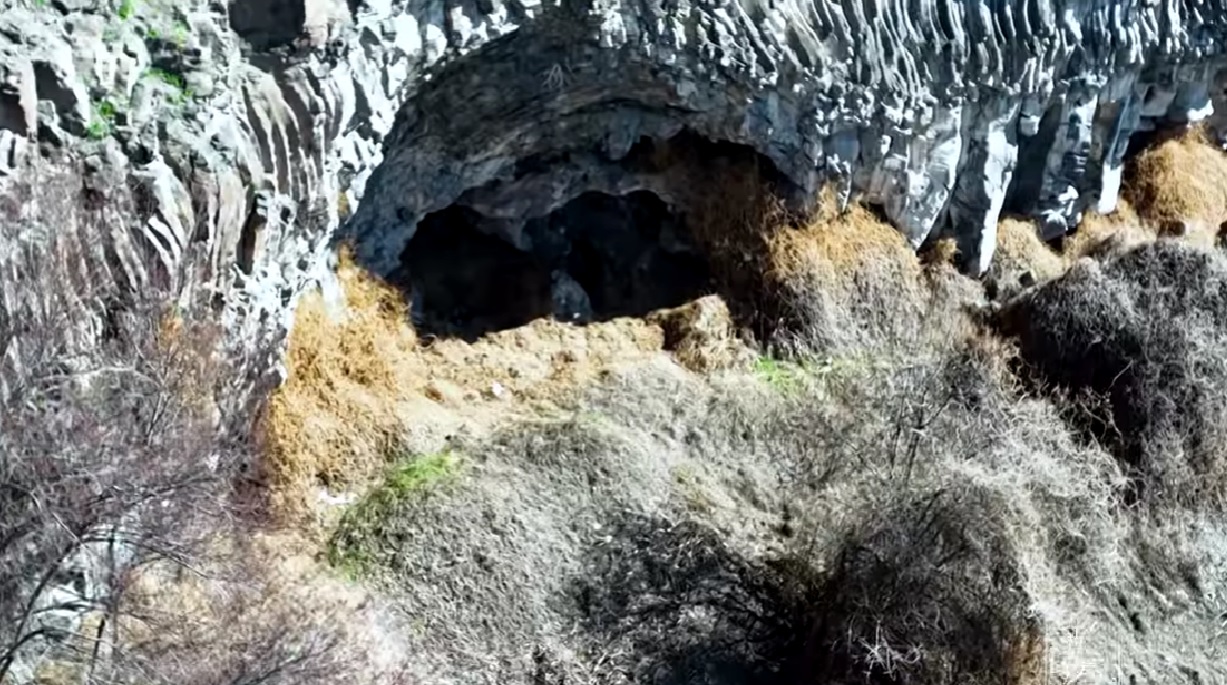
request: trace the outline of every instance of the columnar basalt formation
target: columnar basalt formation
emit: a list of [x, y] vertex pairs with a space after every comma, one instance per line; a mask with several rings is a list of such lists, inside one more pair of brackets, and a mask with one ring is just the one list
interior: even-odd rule
[[677, 204], [680, 179], [668, 169], [641, 174], [623, 163], [637, 142], [667, 140], [681, 133], [747, 146], [772, 163], [800, 202], [831, 182], [842, 198], [877, 204], [915, 246], [944, 231], [961, 241], [970, 271], [983, 272], [993, 255], [996, 221], [1003, 208], [1039, 217], [1049, 238], [1069, 229], [1084, 211], [1114, 208], [1129, 140], [1142, 131], [1206, 119], [1222, 99], [1227, 6], [1223, 1], [1020, 0], [1016, 2], [824, 0], [630, 2], [618, 0], [514, 1], [286, 0], [264, 3], [77, 0], [4, 0], [0, 26], [0, 164], [11, 179], [54, 147], [79, 154], [106, 194], [140, 188], [140, 211], [109, 226], [107, 272], [138, 289], [152, 270], [176, 274], [184, 261], [195, 265], [192, 288], [217, 293], [236, 332], [259, 320], [282, 331], [296, 294], [319, 278], [338, 241], [354, 241], [361, 260], [383, 274], [395, 270], [420, 220], [455, 203], [484, 217], [484, 229], [517, 243], [526, 222], [545, 216], [588, 191], [622, 195], [643, 189]]
[[[619, 161], [640, 138], [665, 139], [686, 128], [709, 139], [746, 144], [765, 156], [808, 197], [823, 183], [836, 182], [845, 201], [851, 196], [879, 205], [917, 248], [936, 231], [949, 231], [960, 240], [975, 272], [984, 272], [993, 255], [996, 221], [1003, 207], [1040, 217], [1050, 238], [1071, 228], [1084, 210], [1110, 211], [1115, 205], [1128, 140], [1138, 132], [1205, 119], [1224, 93], [1218, 83], [1227, 24], [1222, 3], [1055, 2], [821, 2], [638, 3], [577, 2], [545, 7], [516, 33], [455, 58], [413, 88], [385, 145], [385, 159], [366, 187], [366, 199], [346, 232], [358, 241], [364, 258], [381, 270], [390, 269], [422, 214], [455, 202], [473, 207], [505, 228], [546, 212], [595, 187], [610, 193], [646, 189], [668, 196], [668, 179], [632, 176], [617, 168]], [[525, 168], [522, 160], [558, 160]]]

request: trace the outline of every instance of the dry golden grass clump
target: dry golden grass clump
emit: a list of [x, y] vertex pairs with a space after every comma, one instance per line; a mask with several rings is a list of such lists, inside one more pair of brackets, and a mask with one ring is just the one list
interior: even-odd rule
[[901, 233], [863, 206], [854, 205], [839, 213], [828, 193], [815, 215], [797, 228], [772, 232], [768, 237], [767, 279], [771, 290], [780, 299], [787, 326], [803, 332], [806, 339], [823, 347], [868, 347], [914, 334], [930, 299], [924, 268]]
[[1122, 254], [1139, 245], [1152, 242], [1157, 238], [1156, 231], [1144, 222], [1128, 200], [1122, 199], [1116, 211], [1106, 215], [1091, 213], [1085, 214], [1076, 231], [1065, 238], [1061, 251], [1067, 265], [1071, 265], [1082, 257], [1102, 258]]
[[347, 306], [344, 312], [332, 313], [321, 295], [311, 292], [299, 303], [286, 357], [288, 379], [271, 398], [265, 423], [268, 473], [276, 507], [283, 512], [299, 511], [317, 482], [344, 484], [377, 470], [403, 427], [397, 407], [404, 391], [417, 386], [422, 372], [416, 353], [416, 337], [410, 325], [403, 297], [397, 290], [367, 274], [343, 251], [337, 276], [345, 291]]
[[997, 235], [997, 246], [991, 269], [995, 275], [1007, 278], [1011, 275], [1029, 273], [1035, 282], [1044, 282], [1060, 276], [1065, 270], [1065, 264], [1061, 257], [1040, 239], [1035, 222], [1007, 216], [998, 222]]
[[919, 254], [922, 263], [929, 267], [948, 266], [957, 267], [961, 254], [957, 241], [952, 238], [941, 238]]
[[851, 204], [846, 211], [839, 211], [834, 189], [828, 186], [823, 188], [814, 211], [796, 230], [780, 230], [767, 232], [768, 254], [773, 279], [783, 281], [818, 274], [833, 280], [861, 274], [885, 261], [902, 276], [910, 280], [920, 279], [920, 263], [904, 235], [863, 205]]
[[676, 360], [683, 366], [695, 372], [705, 372], [736, 367], [754, 360], [755, 354], [737, 335], [736, 327], [726, 303], [719, 296], [710, 295], [681, 306], [652, 313], [647, 319], [649, 323], [659, 325], [664, 332], [664, 348], [672, 351]]
[[1203, 128], [1193, 127], [1180, 136], [1165, 140], [1140, 154], [1129, 164], [1123, 194], [1146, 222], [1156, 224], [1167, 221], [1193, 221], [1216, 227], [1227, 218], [1227, 155], [1211, 144]]
[[825, 197], [817, 212], [806, 224], [795, 230], [779, 231], [770, 235], [770, 259], [776, 278], [786, 281], [796, 277], [808, 277], [818, 274], [835, 279], [853, 277], [887, 262], [903, 277], [910, 280], [920, 279], [920, 263], [901, 233], [863, 206], [854, 204], [842, 213], [835, 210], [833, 200]]

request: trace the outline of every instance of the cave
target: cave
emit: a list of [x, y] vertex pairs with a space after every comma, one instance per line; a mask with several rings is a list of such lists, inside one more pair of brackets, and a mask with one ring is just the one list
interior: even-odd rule
[[618, 196], [589, 190], [546, 216], [530, 219], [511, 235], [469, 207], [455, 204], [424, 217], [405, 249], [394, 280], [409, 293], [415, 328], [425, 337], [459, 337], [470, 341], [492, 332], [517, 327], [539, 318], [550, 317], [580, 325], [625, 316], [642, 316], [653, 310], [679, 305], [713, 291], [709, 264], [693, 243], [683, 218], [654, 193], [641, 190]]

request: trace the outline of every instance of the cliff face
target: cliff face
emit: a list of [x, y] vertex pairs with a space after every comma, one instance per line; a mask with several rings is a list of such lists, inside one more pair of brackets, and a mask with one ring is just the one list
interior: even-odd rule
[[1130, 139], [1157, 126], [1206, 119], [1222, 99], [1227, 7], [1223, 0], [951, 2], [848, 1], [622, 2], [608, 0], [443, 2], [284, 0], [262, 3], [149, 0], [4, 0], [0, 20], [0, 171], [10, 183], [30, 176], [27, 165], [54, 148], [81, 156], [98, 193], [137, 193], [139, 208], [111, 227], [104, 270], [138, 289], [154, 270], [174, 273], [185, 260], [196, 266], [183, 287], [222, 293], [231, 325], [242, 332], [259, 320], [280, 331], [294, 294], [318, 277], [336, 239], [354, 240], [360, 259], [382, 273], [393, 271], [422, 217], [455, 204], [475, 210], [489, 229], [516, 241], [524, 224], [591, 190], [618, 194], [648, 189], [668, 201], [682, 182], [667, 169], [632, 173], [623, 162], [637, 141], [667, 139], [683, 131], [750, 147], [774, 165], [800, 199], [833, 180], [842, 195], [878, 204], [916, 247], [936, 231], [951, 230], [981, 272], [993, 257], [996, 220], [1004, 207], [1041, 217], [1050, 236], [1066, 231], [1086, 209], [1113, 208]]
[[[916, 247], [935, 230], [949, 224], [982, 272], [993, 255], [996, 220], [1004, 205], [1044, 218], [1050, 236], [1066, 230], [1088, 206], [1105, 212], [1115, 205], [1123, 158], [1132, 135], [1166, 123], [1196, 121], [1211, 113], [1223, 48], [1222, 7], [1199, 3], [1035, 2], [1015, 3], [873, 3], [580, 3], [543, 9], [513, 35], [459, 56], [411, 92], [385, 146], [386, 158], [364, 189], [368, 197], [349, 228], [372, 263], [389, 269], [420, 216], [458, 200], [506, 223], [545, 212], [597, 184], [614, 184], [619, 193], [655, 182], [609, 171], [637, 140], [666, 138], [683, 128], [755, 148], [810, 197], [819, 184], [835, 178], [845, 199], [853, 193], [880, 205]], [[476, 44], [501, 11], [496, 6], [487, 20], [478, 15], [465, 44]], [[516, 162], [541, 157], [568, 161], [525, 172]]]

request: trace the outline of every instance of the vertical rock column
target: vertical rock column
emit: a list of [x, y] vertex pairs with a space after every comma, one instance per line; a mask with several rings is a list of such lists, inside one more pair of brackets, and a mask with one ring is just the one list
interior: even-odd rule
[[968, 270], [977, 275], [984, 273], [990, 265], [996, 245], [996, 227], [1018, 159], [1018, 116], [1021, 104], [1018, 100], [1006, 97], [987, 99], [969, 106], [963, 129], [967, 141], [966, 150], [949, 206], [949, 219], [960, 242], [959, 247]]

